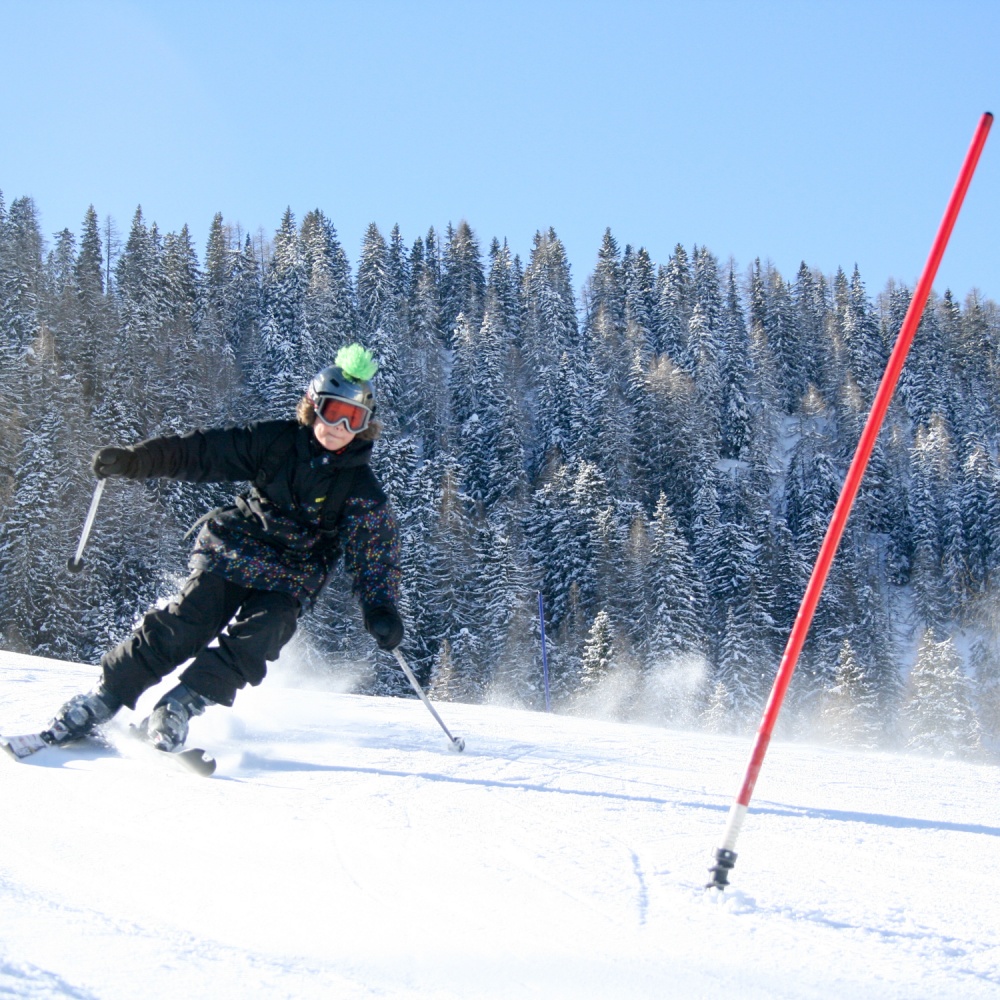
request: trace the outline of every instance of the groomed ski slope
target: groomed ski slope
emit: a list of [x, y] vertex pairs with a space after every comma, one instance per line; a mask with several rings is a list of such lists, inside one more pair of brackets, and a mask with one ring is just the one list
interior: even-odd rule
[[[485, 707], [441, 704], [442, 716], [469, 748], [458, 756], [418, 700], [368, 698], [297, 686], [280, 670], [259, 689], [243, 692], [232, 713], [216, 707], [194, 723], [191, 739], [217, 753], [219, 773], [205, 780], [142, 760], [47, 750], [28, 763], [0, 759], [4, 824], [0, 857], [0, 997], [133, 999], [137, 996], [204, 998], [456, 998], [768, 998], [995, 998], [1000, 996], [1000, 816], [997, 767], [883, 754], [865, 755], [777, 742], [772, 745], [743, 833], [731, 890], [707, 893], [701, 886], [749, 751], [748, 740]], [[93, 682], [94, 668], [0, 652], [0, 731], [36, 729], [65, 697]]]

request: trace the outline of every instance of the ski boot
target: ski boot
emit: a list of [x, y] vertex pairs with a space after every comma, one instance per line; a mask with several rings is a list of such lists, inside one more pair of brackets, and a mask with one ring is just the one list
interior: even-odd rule
[[122, 706], [122, 702], [100, 684], [89, 693], [76, 695], [65, 703], [49, 724], [48, 728], [41, 732], [40, 737], [52, 746], [79, 740], [89, 735], [97, 727], [110, 720]]
[[207, 707], [216, 703], [183, 684], [179, 684], [161, 698], [154, 708], [151, 714], [139, 727], [145, 739], [158, 749], [169, 752], [176, 752], [182, 748], [187, 738], [190, 719], [203, 713]]

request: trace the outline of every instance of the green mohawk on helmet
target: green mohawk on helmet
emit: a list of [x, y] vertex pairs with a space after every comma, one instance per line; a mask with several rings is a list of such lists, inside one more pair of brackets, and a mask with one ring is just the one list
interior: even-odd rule
[[340, 348], [335, 358], [335, 365], [348, 377], [356, 381], [368, 381], [377, 373], [378, 365], [370, 351], [357, 343]]

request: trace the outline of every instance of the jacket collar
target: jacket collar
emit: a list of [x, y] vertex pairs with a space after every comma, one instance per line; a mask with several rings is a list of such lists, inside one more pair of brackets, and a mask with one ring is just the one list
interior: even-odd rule
[[349, 445], [341, 452], [332, 452], [325, 449], [318, 441], [313, 433], [312, 428], [303, 426], [301, 429], [307, 439], [307, 446], [311, 465], [316, 467], [351, 468], [369, 464], [373, 449], [374, 441], [368, 440], [361, 440], [355, 437]]

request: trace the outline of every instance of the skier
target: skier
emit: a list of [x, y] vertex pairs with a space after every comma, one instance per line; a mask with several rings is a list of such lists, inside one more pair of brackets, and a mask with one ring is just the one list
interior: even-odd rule
[[169, 607], [149, 611], [131, 635], [101, 658], [102, 678], [91, 692], [75, 696], [63, 706], [41, 737], [52, 745], [80, 739], [113, 717], [123, 705], [134, 709], [141, 694], [191, 658], [178, 683], [161, 698], [140, 728], [154, 746], [171, 752], [183, 748], [190, 720], [212, 704], [233, 705], [238, 688], [262, 683], [267, 667], [294, 633], [300, 613], [313, 604], [341, 553], [362, 609], [364, 625], [382, 649], [391, 650], [400, 644], [405, 629], [397, 609], [400, 580], [398, 530], [386, 497], [368, 463], [380, 430], [371, 379], [378, 368], [369, 352], [356, 343], [339, 350], [334, 364], [314, 376], [292, 419], [154, 438], [130, 447], [103, 447], [92, 458], [95, 476], [141, 479], [163, 477], [193, 482], [248, 481], [254, 485], [230, 505], [205, 514], [190, 560], [191, 575]]

